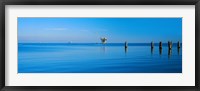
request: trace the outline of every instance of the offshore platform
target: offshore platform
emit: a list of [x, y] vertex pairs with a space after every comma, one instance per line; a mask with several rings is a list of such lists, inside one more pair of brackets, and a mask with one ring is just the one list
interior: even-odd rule
[[101, 37], [100, 39], [102, 43], [102, 44], [106, 44], [107, 38], [105, 37]]

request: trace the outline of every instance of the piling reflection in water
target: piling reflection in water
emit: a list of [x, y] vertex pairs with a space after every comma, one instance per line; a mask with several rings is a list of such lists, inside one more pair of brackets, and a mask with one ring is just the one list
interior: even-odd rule
[[159, 48], [159, 54], [162, 55], [162, 48]]
[[[173, 49], [172, 47], [173, 47], [173, 44], [172, 41], [168, 41], [168, 43], [167, 43], [167, 50], [165, 49], [165, 42], [164, 45], [162, 43], [161, 41], [158, 43], [158, 47], [157, 48], [159, 49], [159, 54], [160, 56], [163, 54], [162, 52], [164, 51], [165, 52], [165, 50], [167, 51], [167, 54], [169, 59], [172, 56], [172, 52], [173, 50], [172, 49]], [[177, 49], [177, 53], [178, 55], [182, 55], [180, 54], [181, 53], [181, 45], [179, 41], [177, 42], [177, 47], [175, 47]], [[153, 55], [154, 52], [154, 49], [155, 48], [153, 42], [150, 43], [150, 46], [151, 46], [151, 55]], [[164, 46], [164, 47], [163, 47]], [[175, 52], [176, 53], [176, 52]], [[165, 54], [165, 53], [164, 53]], [[175, 55], [176, 55], [176, 54]]]
[[151, 47], [151, 54], [153, 55], [154, 48]]
[[[159, 55], [161, 56], [165, 54], [168, 56], [169, 59], [172, 55], [172, 51], [174, 51], [176, 52], [173, 52], [177, 54], [174, 55], [181, 55], [181, 47], [180, 42], [176, 42], [178, 43], [176, 44], [177, 43], [173, 44], [178, 46], [176, 48], [174, 45], [174, 48], [176, 49], [172, 50], [173, 49], [172, 46], [172, 42], [170, 41], [167, 42], [169, 43], [163, 43], [161, 42], [157, 43], [154, 47], [154, 43], [152, 41], [149, 46], [150, 46], [150, 49], [151, 55], [156, 54], [157, 54], [157, 51], [159, 51]], [[127, 40], [124, 44], [124, 53], [127, 54], [128, 52], [128, 45]], [[106, 53], [106, 47], [108, 47], [104, 44], [105, 45], [101, 46], [101, 50], [105, 53]], [[156, 50], [156, 53], [153, 52]], [[177, 52], [176, 51], [177, 50]]]
[[125, 48], [125, 55], [128, 51], [128, 48]]
[[178, 55], [180, 55], [180, 48], [177, 48]]
[[172, 53], [172, 50], [170, 49], [168, 49], [168, 58], [170, 58]]

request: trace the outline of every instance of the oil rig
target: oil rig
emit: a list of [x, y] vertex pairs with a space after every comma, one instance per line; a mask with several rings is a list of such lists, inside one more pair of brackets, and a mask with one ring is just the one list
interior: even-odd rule
[[103, 37], [100, 38], [100, 39], [102, 43], [102, 44], [106, 44], [107, 38]]

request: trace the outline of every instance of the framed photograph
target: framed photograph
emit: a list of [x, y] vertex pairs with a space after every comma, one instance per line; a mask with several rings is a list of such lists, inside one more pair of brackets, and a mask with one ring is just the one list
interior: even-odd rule
[[1, 1], [1, 25], [1, 49], [0, 74], [1, 90], [6, 91], [16, 91], [36, 89], [41, 90], [53, 90], [57, 91], [72, 90], [129, 90], [141, 91], [145, 90], [150, 91], [170, 90], [175, 91], [195, 91], [199, 90], [199, 59], [198, 55], [199, 49], [199, 40], [200, 4], [199, 0], [165, 0], [161, 1], [153, 0], [138, 0], [128, 1], [110, 0], [106, 1], [98, 0], [93, 1], [91, 0], [52, 0], [48, 1], [44, 0], [38, 1], [10, 0], [8, 1]]

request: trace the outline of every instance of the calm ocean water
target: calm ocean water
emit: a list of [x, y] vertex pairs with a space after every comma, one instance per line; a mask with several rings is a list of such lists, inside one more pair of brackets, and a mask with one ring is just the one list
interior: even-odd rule
[[182, 73], [182, 48], [178, 49], [175, 42], [171, 51], [168, 50], [167, 44], [163, 44], [163, 49], [159, 51], [158, 44], [155, 44], [155, 48], [151, 50], [150, 43], [129, 43], [126, 50], [123, 43], [110, 43], [105, 45], [93, 43], [36, 43], [18, 43], [18, 73]]

